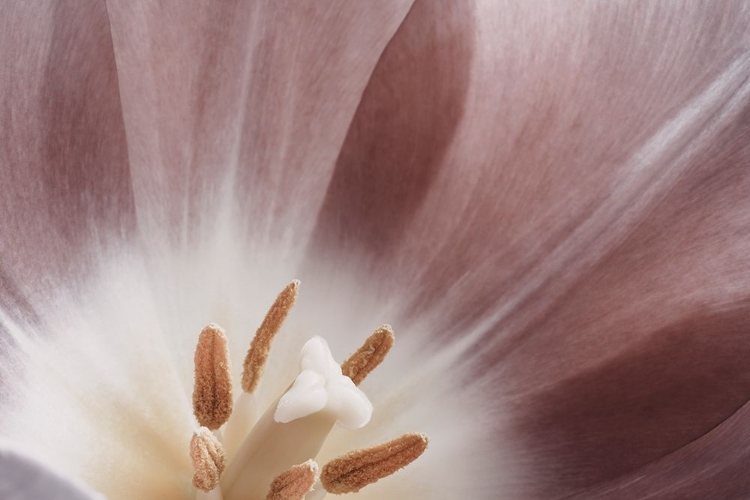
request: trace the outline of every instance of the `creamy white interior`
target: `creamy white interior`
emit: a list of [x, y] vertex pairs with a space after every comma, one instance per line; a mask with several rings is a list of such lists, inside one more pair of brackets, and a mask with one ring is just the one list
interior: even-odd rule
[[[192, 355], [200, 329], [211, 320], [225, 327], [229, 338], [237, 388], [242, 358], [252, 336], [275, 295], [291, 277], [300, 277], [304, 284], [297, 305], [273, 344], [271, 357], [257, 395], [255, 420], [285, 392], [298, 374], [297, 355], [311, 333], [325, 333], [336, 359], [346, 359], [377, 326], [389, 319], [389, 303], [370, 296], [351, 274], [343, 273], [325, 281], [271, 267], [249, 262], [241, 248], [227, 245], [220, 232], [211, 244], [172, 254], [145, 266], [142, 260], [125, 257], [106, 259], [95, 270], [98, 278], [60, 293], [56, 301], [46, 304], [40, 324], [20, 323], [3, 312], [0, 319], [16, 343], [11, 363], [2, 364], [3, 377], [13, 378], [1, 407], [0, 432], [50, 460], [63, 471], [83, 480], [112, 500], [158, 497], [168, 500], [194, 498], [188, 444], [195, 425], [189, 396], [192, 390]], [[486, 457], [500, 453], [487, 443], [485, 430], [495, 424], [479, 420], [475, 409], [483, 405], [480, 384], [461, 389], [459, 351], [447, 346], [425, 356], [423, 330], [416, 322], [411, 329], [400, 334], [396, 323], [397, 344], [392, 352], [361, 386], [376, 406], [369, 425], [357, 431], [335, 428], [331, 420], [316, 460], [321, 463], [357, 448], [368, 447], [407, 432], [421, 431], [431, 436], [431, 450], [402, 473], [363, 490], [357, 498], [429, 494], [434, 499], [472, 489], [476, 476], [492, 463]]]

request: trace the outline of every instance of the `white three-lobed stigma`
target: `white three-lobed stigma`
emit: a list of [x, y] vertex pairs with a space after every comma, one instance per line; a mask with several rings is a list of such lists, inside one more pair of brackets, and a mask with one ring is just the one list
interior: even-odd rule
[[409, 434], [375, 447], [351, 452], [330, 462], [320, 470], [314, 460], [335, 424], [351, 429], [361, 428], [369, 422], [374, 408], [366, 395], [357, 387], [383, 360], [395, 341], [393, 331], [386, 325], [378, 328], [352, 356], [341, 365], [336, 363], [325, 340], [316, 335], [303, 346], [300, 358], [300, 372], [286, 392], [263, 411], [259, 408], [255, 393], [260, 383], [273, 341], [296, 300], [300, 282], [295, 280], [282, 291], [272, 305], [252, 341], [243, 365], [242, 392], [237, 399], [233, 398], [226, 336], [221, 328], [211, 323], [201, 333], [195, 355], [194, 413], [201, 428], [195, 432], [190, 449], [195, 474], [193, 479], [197, 500], [320, 500], [326, 495], [354, 492], [397, 471], [420, 456], [427, 447], [427, 438], [420, 434]]
[[348, 429], [356, 429], [366, 426], [372, 415], [373, 407], [366, 395], [359, 389], [349, 377], [343, 375], [340, 365], [336, 363], [325, 340], [317, 336], [307, 342], [302, 349], [300, 364], [300, 372], [290, 389], [281, 397], [274, 414], [274, 421], [282, 423], [287, 423], [320, 411], [328, 411], [335, 416], [337, 423]]

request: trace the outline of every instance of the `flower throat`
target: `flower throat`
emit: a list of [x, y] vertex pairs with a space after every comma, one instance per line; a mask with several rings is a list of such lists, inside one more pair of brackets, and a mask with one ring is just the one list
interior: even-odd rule
[[193, 412], [200, 426], [195, 432], [189, 445], [197, 500], [319, 500], [330, 494], [353, 493], [399, 470], [418, 458], [426, 449], [429, 440], [422, 433], [407, 434], [374, 447], [352, 451], [329, 462], [320, 468], [314, 460], [336, 423], [348, 429], [362, 428], [369, 422], [373, 409], [372, 404], [358, 386], [384, 359], [394, 343], [394, 333], [388, 324], [379, 328], [341, 365], [335, 362], [325, 340], [315, 336], [305, 344], [301, 353], [299, 374], [289, 388], [261, 414], [256, 395], [274, 338], [295, 303], [300, 283], [296, 280], [285, 287], [271, 306], [251, 343], [243, 364], [242, 394], [234, 401], [227, 338], [223, 330], [215, 324], [207, 325], [200, 334], [195, 354], [195, 378], [193, 396]]

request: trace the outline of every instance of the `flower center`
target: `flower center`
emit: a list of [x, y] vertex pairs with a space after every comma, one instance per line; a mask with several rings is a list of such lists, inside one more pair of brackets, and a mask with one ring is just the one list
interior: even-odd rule
[[326, 342], [320, 337], [314, 337], [305, 344], [301, 353], [299, 374], [286, 391], [261, 413], [256, 396], [273, 341], [295, 302], [300, 284], [296, 279], [278, 295], [252, 340], [243, 365], [242, 393], [235, 402], [233, 397], [227, 338], [220, 326], [209, 324], [200, 334], [195, 354], [195, 380], [193, 396], [193, 410], [200, 427], [194, 434], [189, 448], [194, 470], [193, 482], [198, 500], [320, 500], [327, 494], [351, 493], [392, 474], [415, 460], [425, 451], [428, 441], [423, 434], [408, 434], [375, 447], [353, 451], [333, 460], [320, 469], [314, 460], [336, 423], [348, 429], [359, 429], [369, 422], [374, 407], [358, 386], [383, 360], [395, 342], [393, 332], [387, 324], [377, 329], [354, 354], [341, 365], [335, 362]]

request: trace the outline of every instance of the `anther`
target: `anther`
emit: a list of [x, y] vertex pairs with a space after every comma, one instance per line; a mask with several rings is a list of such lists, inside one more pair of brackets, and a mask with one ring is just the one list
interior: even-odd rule
[[220, 478], [224, 471], [226, 460], [222, 445], [209, 429], [205, 427], [200, 427], [194, 434], [190, 444], [190, 455], [194, 471], [193, 484], [198, 489], [208, 492], [215, 488], [218, 484]]
[[294, 304], [298, 293], [300, 282], [295, 279], [280, 293], [266, 315], [262, 323], [258, 329], [245, 358], [243, 367], [242, 386], [244, 392], [251, 393], [257, 388], [266, 364], [270, 350], [272, 340], [279, 330]]
[[388, 325], [383, 325], [374, 332], [357, 351], [348, 358], [342, 365], [342, 373], [353, 381], [358, 386], [384, 359], [394, 344], [395, 338], [392, 328]]
[[222, 329], [214, 324], [210, 324], [201, 331], [195, 353], [195, 378], [193, 396], [193, 408], [195, 416], [201, 426], [214, 430], [222, 426], [228, 419], [232, 411], [233, 404], [231, 374], [227, 338]]
[[428, 443], [427, 437], [422, 434], [414, 433], [404, 435], [386, 443], [371, 448], [354, 451], [333, 460], [324, 466], [320, 477], [320, 481], [327, 492], [335, 494], [355, 493], [364, 487], [386, 477], [391, 475], [417, 459], [426, 450]]
[[311, 492], [316, 480], [316, 475], [318, 471], [318, 465], [312, 459], [306, 462], [295, 466], [276, 477], [271, 484], [266, 500], [304, 500], [306, 495]]

